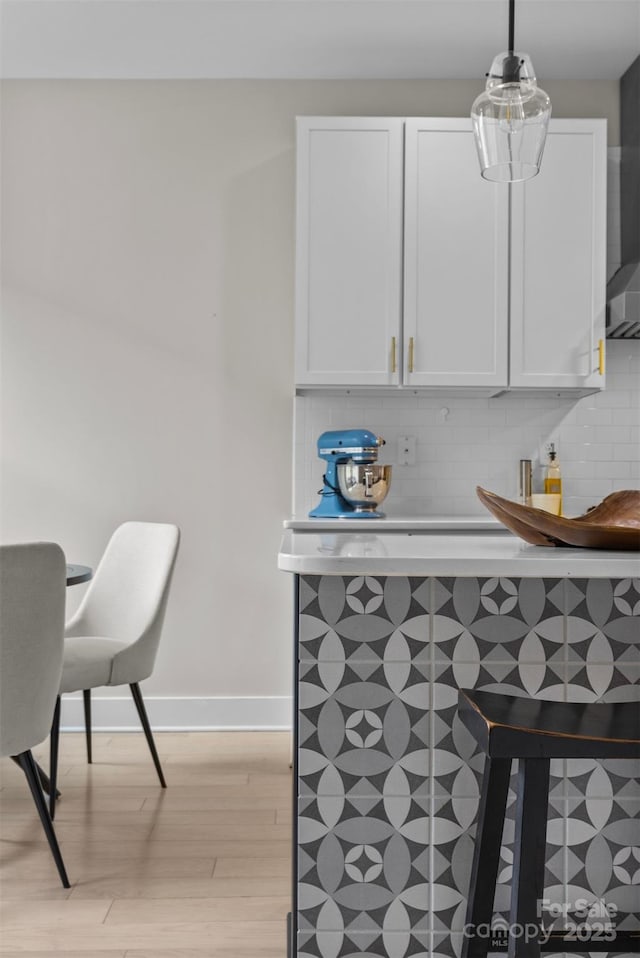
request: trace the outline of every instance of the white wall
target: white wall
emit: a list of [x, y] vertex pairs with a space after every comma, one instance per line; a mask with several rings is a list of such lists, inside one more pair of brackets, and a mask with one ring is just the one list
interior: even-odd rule
[[[4, 81], [2, 88], [2, 540], [52, 539], [61, 542], [70, 561], [96, 564], [112, 528], [127, 518], [176, 521], [182, 529], [182, 546], [156, 672], [144, 687], [156, 725], [282, 724], [287, 721], [291, 666], [291, 582], [275, 569], [281, 522], [290, 509], [292, 419], [294, 122], [295, 114], [465, 114], [481, 85], [473, 82], [203, 81]], [[546, 82], [556, 115], [604, 115], [610, 118], [610, 142], [617, 143], [617, 83]], [[134, 714], [107, 694], [96, 710], [97, 723], [129, 723]], [[69, 591], [70, 609], [76, 606], [82, 586]]]

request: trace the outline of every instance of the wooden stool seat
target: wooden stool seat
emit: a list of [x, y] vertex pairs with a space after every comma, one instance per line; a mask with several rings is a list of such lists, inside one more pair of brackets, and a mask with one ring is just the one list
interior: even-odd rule
[[613, 941], [596, 937], [588, 942], [565, 938], [566, 930], [553, 930], [548, 937], [540, 934], [540, 904], [544, 896], [544, 880], [550, 763], [551, 758], [631, 759], [640, 757], [640, 706], [636, 703], [560, 703], [472, 690], [459, 690], [458, 714], [487, 756], [483, 782], [462, 952], [462, 958], [484, 958], [494, 946], [487, 930], [491, 925], [512, 761], [518, 759], [518, 776], [513, 872], [507, 943], [509, 958], [539, 958], [541, 950], [552, 952], [608, 952], [635, 951], [640, 943], [640, 935], [628, 932], [616, 933]]
[[485, 753], [491, 757], [520, 758], [638, 758], [640, 754], [640, 705], [636, 703], [571, 703], [547, 701], [472, 690], [459, 690], [459, 716]]

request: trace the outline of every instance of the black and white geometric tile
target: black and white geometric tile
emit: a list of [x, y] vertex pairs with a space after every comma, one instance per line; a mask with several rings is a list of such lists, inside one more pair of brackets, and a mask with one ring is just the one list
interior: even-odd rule
[[299, 898], [299, 929], [358, 932], [379, 931], [404, 932], [428, 929], [429, 885], [429, 800], [410, 798], [366, 798], [342, 799], [331, 796], [314, 799], [300, 799], [299, 822], [298, 892]]
[[573, 903], [584, 901], [603, 904], [618, 931], [637, 930], [640, 917], [640, 847], [640, 802], [598, 798], [567, 800], [567, 839], [569, 866], [566, 900]]
[[315, 931], [298, 933], [298, 958], [432, 958], [430, 947], [430, 934], [415, 932], [395, 932], [389, 931], [361, 933]]
[[336, 662], [300, 662], [299, 703], [299, 791], [301, 795], [313, 794], [401, 796], [429, 794], [429, 684], [426, 665], [386, 661], [342, 663]]
[[[464, 686], [557, 700], [640, 700], [640, 582], [636, 580], [576, 580], [305, 576], [300, 579], [298, 764], [299, 768], [298, 955], [315, 957], [459, 955], [484, 758], [457, 716], [457, 690]], [[556, 901], [606, 897], [619, 912], [619, 927], [639, 927], [631, 898], [640, 865], [638, 846], [640, 791], [637, 762], [552, 762], [545, 894]], [[500, 913], [507, 907], [512, 857], [513, 822], [507, 819], [495, 909]]]
[[324, 576], [303, 578], [300, 588], [299, 655], [301, 661], [341, 661], [350, 663], [360, 661], [428, 661], [430, 657], [429, 636], [429, 614], [430, 580], [393, 577], [388, 578]]
[[459, 686], [477, 687], [480, 667], [484, 668], [483, 687], [489, 688], [491, 678], [495, 685], [513, 685], [524, 693], [552, 699], [564, 698], [562, 670], [564, 666], [563, 583], [538, 579], [490, 579], [460, 578], [437, 580], [437, 611], [433, 617], [434, 652], [436, 661], [451, 661], [455, 679]]
[[640, 686], [638, 680], [640, 669], [640, 580], [604, 580], [572, 580], [566, 583], [567, 597], [567, 656], [570, 670], [567, 679], [569, 700], [576, 701], [640, 701]]

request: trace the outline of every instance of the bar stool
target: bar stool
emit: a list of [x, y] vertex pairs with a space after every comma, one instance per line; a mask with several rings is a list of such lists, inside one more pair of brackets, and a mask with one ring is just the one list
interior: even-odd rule
[[514, 857], [509, 919], [508, 958], [538, 958], [541, 952], [598, 951], [619, 952], [636, 950], [640, 941], [640, 933], [617, 933], [614, 941], [592, 940], [588, 942], [564, 940], [565, 931], [553, 931], [546, 941], [540, 941], [538, 903], [543, 898], [550, 760], [556, 758], [632, 759], [640, 757], [640, 706], [636, 703], [592, 704], [562, 703], [465, 689], [459, 691], [458, 714], [487, 757], [483, 779], [477, 832], [470, 884], [462, 958], [485, 958], [491, 946], [491, 936], [474, 933], [482, 926], [486, 932], [491, 924], [512, 761], [518, 759], [518, 773]]

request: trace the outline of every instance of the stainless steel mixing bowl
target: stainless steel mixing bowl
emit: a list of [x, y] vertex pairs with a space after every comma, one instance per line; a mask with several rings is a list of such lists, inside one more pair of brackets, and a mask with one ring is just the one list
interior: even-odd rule
[[337, 469], [338, 482], [341, 494], [355, 509], [356, 513], [373, 513], [377, 507], [386, 497], [390, 487], [392, 466], [375, 464], [359, 464], [352, 462], [338, 464]]

